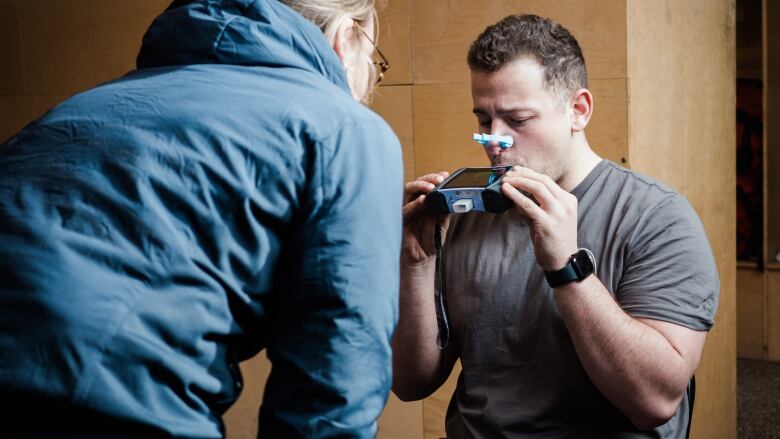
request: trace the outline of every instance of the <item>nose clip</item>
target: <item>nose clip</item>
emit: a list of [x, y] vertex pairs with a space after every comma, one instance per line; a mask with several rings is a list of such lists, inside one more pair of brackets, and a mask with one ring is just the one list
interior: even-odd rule
[[497, 141], [501, 149], [507, 149], [513, 145], [513, 138], [507, 135], [503, 136], [495, 135], [491, 135], [483, 133], [481, 134], [474, 133], [472, 139], [483, 145], [487, 145], [491, 141]]

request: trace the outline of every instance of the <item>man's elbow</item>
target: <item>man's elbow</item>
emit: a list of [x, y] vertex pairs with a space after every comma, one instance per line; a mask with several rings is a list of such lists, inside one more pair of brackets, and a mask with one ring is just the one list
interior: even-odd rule
[[394, 377], [392, 387], [392, 391], [402, 402], [409, 402], [421, 400], [431, 395], [437, 388], [425, 384], [422, 380], [403, 380], [398, 377], [398, 374], [394, 374]]
[[637, 409], [636, 412], [629, 416], [629, 419], [636, 428], [644, 431], [651, 430], [668, 422], [676, 413], [679, 408], [682, 398], [673, 400], [655, 401]]
[[392, 391], [401, 401], [406, 402], [411, 402], [426, 398], [422, 396], [415, 392], [412, 392], [407, 389], [402, 389], [393, 387]]

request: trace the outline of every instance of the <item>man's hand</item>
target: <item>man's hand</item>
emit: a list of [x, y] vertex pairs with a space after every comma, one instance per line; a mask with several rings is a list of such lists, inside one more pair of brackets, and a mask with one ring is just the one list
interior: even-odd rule
[[[437, 216], [426, 209], [425, 204], [426, 195], [445, 179], [450, 173], [440, 172], [426, 175], [406, 184], [403, 211], [403, 237], [401, 253], [401, 272], [398, 322], [393, 340], [393, 391], [401, 400], [410, 401], [425, 398], [435, 391], [449, 376], [457, 356], [452, 344], [442, 351], [436, 345], [438, 329], [434, 298], [435, 294], [435, 257], [434, 232]], [[439, 219], [443, 230], [442, 241], [449, 223], [449, 215], [441, 215]]]
[[[503, 193], [514, 202], [518, 211], [529, 220], [533, 245], [537, 262], [545, 271], [552, 271], [563, 268], [568, 262], [570, 257], [578, 249], [577, 240], [578, 202], [576, 197], [559, 186], [548, 176], [520, 166], [516, 166], [504, 176], [502, 188]], [[534, 197], [538, 204], [518, 190], [522, 190]]]
[[[433, 240], [436, 221], [436, 216], [427, 211], [424, 204], [426, 195], [447, 177], [449, 173], [445, 171], [426, 175], [405, 184], [403, 215], [403, 228], [402, 261], [409, 264], [415, 264], [427, 261], [430, 257], [435, 256], [435, 248]], [[443, 229], [442, 236], [442, 245], [449, 222], [449, 215], [443, 215], [440, 223]]]

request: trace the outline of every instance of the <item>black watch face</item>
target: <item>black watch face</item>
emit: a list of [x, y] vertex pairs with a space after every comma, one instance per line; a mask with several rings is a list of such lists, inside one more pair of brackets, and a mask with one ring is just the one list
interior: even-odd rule
[[580, 249], [572, 258], [572, 264], [577, 274], [579, 279], [583, 279], [596, 271], [596, 263], [593, 255], [588, 249]]

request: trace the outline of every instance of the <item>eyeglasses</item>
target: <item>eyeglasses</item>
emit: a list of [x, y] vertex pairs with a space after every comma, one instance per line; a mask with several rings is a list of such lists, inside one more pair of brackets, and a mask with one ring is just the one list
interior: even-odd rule
[[374, 65], [378, 67], [379, 71], [377, 79], [375, 85], [377, 85], [381, 82], [386, 71], [390, 68], [390, 64], [386, 57], [383, 54], [374, 41], [365, 31], [361, 26], [355, 24], [355, 26], [366, 38], [369, 42], [373, 45], [376, 52], [380, 57], [381, 61], [374, 61]]

